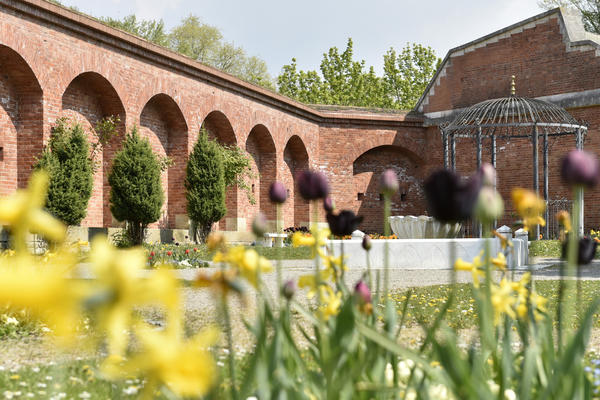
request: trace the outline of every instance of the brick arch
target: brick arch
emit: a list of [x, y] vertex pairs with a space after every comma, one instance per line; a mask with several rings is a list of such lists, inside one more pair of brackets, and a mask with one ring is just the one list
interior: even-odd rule
[[25, 186], [36, 156], [42, 151], [43, 141], [43, 92], [36, 76], [27, 62], [15, 50], [0, 44], [0, 189], [0, 195], [5, 195], [13, 192], [16, 188]]
[[284, 219], [284, 226], [292, 226], [296, 227], [303, 226], [308, 226], [309, 222], [310, 210], [309, 202], [305, 200], [300, 196], [296, 182], [296, 178], [299, 172], [309, 168], [309, 158], [306, 146], [299, 136], [294, 135], [288, 140], [283, 153], [285, 163], [288, 167], [284, 171], [283, 178], [283, 182], [288, 189], [288, 200], [284, 209], [283, 217]]
[[[259, 211], [263, 212], [270, 223], [274, 225], [276, 220], [276, 208], [270, 203], [268, 194], [270, 185], [276, 180], [277, 174], [276, 145], [270, 132], [263, 124], [257, 124], [251, 130], [246, 141], [245, 150], [252, 156], [252, 169], [256, 176], [251, 185], [256, 200], [256, 204], [246, 206], [246, 217], [250, 225], [252, 219]], [[275, 226], [270, 226], [273, 230]]]
[[88, 208], [91, 211], [82, 222], [81, 226], [111, 226], [113, 223], [109, 205], [110, 189], [108, 182], [108, 176], [114, 155], [125, 131], [126, 121], [126, 112], [122, 101], [114, 87], [107, 79], [97, 72], [88, 71], [78, 75], [69, 83], [62, 96], [62, 110], [59, 116], [71, 118], [81, 124], [90, 136], [89, 140], [95, 144], [98, 140], [95, 129], [96, 123], [103, 118], [110, 116], [118, 116], [120, 120], [118, 127], [119, 137], [114, 137], [105, 145], [101, 155], [97, 156], [96, 163], [101, 166], [97, 168], [94, 178], [94, 185]]
[[174, 163], [168, 170], [163, 172], [161, 179], [165, 196], [161, 218], [153, 227], [157, 226], [163, 228], [183, 227], [187, 224], [185, 195], [183, 190], [187, 158], [188, 125], [180, 108], [173, 98], [166, 94], [162, 93], [152, 96], [145, 105], [140, 115], [140, 131], [141, 135], [148, 138], [155, 154], [170, 157]]
[[[208, 131], [209, 136], [221, 144], [228, 146], [237, 146], [237, 139], [233, 127], [228, 117], [222, 111], [216, 110], [212, 110], [205, 118], [201, 126]], [[238, 197], [240, 194], [237, 185], [233, 185], [226, 189], [226, 205], [227, 211], [225, 217], [217, 223], [217, 229], [222, 230], [238, 231], [240, 228], [245, 229], [245, 226], [241, 226], [238, 222]]]
[[418, 132], [418, 136], [405, 132], [394, 132], [394, 133], [375, 135], [368, 133], [362, 137], [363, 140], [357, 140], [353, 142], [352, 148], [349, 152], [349, 159], [355, 160], [364, 153], [376, 148], [383, 146], [393, 146], [403, 151], [403, 153], [420, 163], [424, 163], [425, 158], [424, 155], [426, 151], [423, 140], [422, 132]]
[[360, 229], [370, 232], [383, 232], [383, 202], [380, 197], [380, 175], [386, 169], [393, 169], [399, 177], [400, 191], [392, 197], [391, 215], [421, 215], [424, 210], [424, 196], [422, 190], [423, 177], [422, 172], [423, 163], [409, 151], [402, 147], [390, 145], [376, 147], [365, 152], [355, 159], [353, 163], [353, 177], [354, 193], [348, 194], [353, 197], [358, 210], [358, 214], [365, 217]]

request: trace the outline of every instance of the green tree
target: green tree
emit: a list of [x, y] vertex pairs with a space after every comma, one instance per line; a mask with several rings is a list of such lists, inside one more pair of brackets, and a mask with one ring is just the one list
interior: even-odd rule
[[192, 222], [192, 233], [195, 241], [204, 241], [210, 232], [212, 224], [224, 217], [226, 213], [225, 196], [225, 170], [223, 160], [222, 150], [216, 141], [210, 139], [206, 130], [202, 129], [187, 162], [185, 184], [188, 216]]
[[537, 4], [546, 9], [551, 9], [557, 7], [569, 7], [574, 8], [581, 12], [585, 29], [590, 32], [600, 34], [600, 0], [540, 0]]
[[35, 166], [35, 169], [43, 169], [48, 172], [50, 179], [46, 207], [51, 214], [69, 225], [78, 225], [86, 215], [88, 203], [91, 196], [93, 185], [93, 165], [90, 157], [90, 149], [86, 134], [80, 124], [70, 124], [65, 118], [58, 120], [52, 130], [49, 142]]
[[347, 47], [341, 54], [335, 46], [324, 54], [320, 67], [320, 74], [315, 71], [298, 71], [295, 58], [292, 63], [284, 66], [277, 80], [279, 92], [302, 102], [316, 104], [332, 104], [350, 106], [392, 108], [412, 108], [434, 73], [439, 60], [430, 48], [419, 45], [407, 46], [398, 56], [392, 47], [384, 57], [384, 77], [377, 77], [373, 67], [366, 68], [365, 61], [357, 61], [353, 59], [353, 39], [348, 39]]
[[256, 200], [252, 192], [251, 187], [248, 182], [256, 177], [251, 168], [251, 156], [239, 147], [235, 145], [222, 145], [217, 142], [222, 154], [223, 159], [225, 184], [226, 188], [235, 185], [246, 193], [248, 199], [251, 204], [255, 204]]
[[412, 109], [424, 91], [439, 66], [441, 61], [435, 54], [434, 50], [430, 47], [426, 47], [419, 44], [413, 43], [413, 45], [407, 44], [399, 54], [392, 47], [384, 56], [384, 79], [386, 95], [390, 98], [391, 103], [394, 108], [407, 109]]
[[110, 209], [113, 215], [117, 220], [126, 222], [126, 232], [133, 245], [142, 245], [147, 225], [159, 219], [164, 199], [164, 195], [161, 183], [161, 167], [159, 159], [152, 151], [149, 141], [139, 136], [137, 127], [133, 127], [124, 140], [122, 149], [115, 156], [108, 179], [111, 188], [110, 195]]
[[100, 20], [101, 21], [108, 25], [125, 31], [140, 37], [151, 42], [161, 46], [167, 46], [168, 42], [168, 35], [165, 29], [163, 20], [138, 20], [134, 14], [126, 16], [121, 20], [108, 17], [101, 17]]

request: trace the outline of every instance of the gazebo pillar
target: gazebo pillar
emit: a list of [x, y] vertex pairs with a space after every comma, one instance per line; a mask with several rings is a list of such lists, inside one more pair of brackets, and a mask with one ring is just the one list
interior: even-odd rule
[[496, 136], [497, 135], [493, 134], [491, 136], [491, 163], [495, 170], [496, 167]]
[[549, 172], [548, 157], [548, 135], [546, 130], [544, 130], [543, 141], [543, 172], [544, 176], [543, 185], [543, 193], [546, 206], [545, 211], [545, 216], [544, 216], [546, 223], [544, 229], [544, 238], [549, 240], [549, 212], [548, 208], [549, 194], [549, 189], [548, 176]]
[[451, 132], [450, 137], [451, 157], [451, 167], [452, 171], [456, 171], [456, 145], [455, 134]]
[[446, 131], [442, 129], [442, 136], [443, 156], [444, 169], [448, 169], [449, 164], [448, 153], [448, 135]]
[[[578, 232], [579, 236], [583, 236], [584, 232], [584, 199], [583, 197], [584, 193], [583, 188], [579, 185], [574, 189], [578, 191], [576, 198], [579, 203], [579, 227]], [[583, 150], [583, 133], [581, 128], [576, 129], [576, 148], [579, 150]]]
[[[532, 133], [533, 145], [533, 190], [537, 196], [539, 194], [539, 150], [538, 135], [537, 124], [534, 124]], [[534, 240], [538, 240], [540, 232], [539, 225], [536, 225], [534, 234], [535, 234]]]
[[479, 170], [481, 166], [482, 162], [482, 131], [481, 127], [478, 122], [477, 125], [476, 141], [477, 149], [477, 170]]

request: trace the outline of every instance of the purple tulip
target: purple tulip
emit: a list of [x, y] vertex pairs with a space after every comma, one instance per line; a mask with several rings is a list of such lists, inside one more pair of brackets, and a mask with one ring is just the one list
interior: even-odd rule
[[496, 186], [496, 171], [492, 164], [486, 162], [482, 164], [480, 169], [482, 174], [483, 180], [483, 185], [490, 186]]
[[358, 298], [363, 304], [367, 303], [371, 303], [372, 299], [372, 298], [370, 290], [367, 285], [363, 280], [361, 280], [354, 286], [355, 294]]
[[297, 177], [297, 182], [300, 193], [303, 198], [307, 200], [311, 200], [324, 199], [329, 193], [329, 185], [324, 174], [308, 170], [300, 172]]
[[[598, 243], [592, 238], [588, 237], [583, 237], [579, 239], [578, 246], [577, 262], [579, 266], [589, 264], [594, 259], [596, 252]], [[567, 259], [567, 255], [568, 243], [569, 239], [567, 234], [567, 239], [563, 242], [562, 249], [562, 258]]]
[[600, 168], [598, 160], [594, 154], [580, 150], [571, 150], [563, 160], [561, 174], [564, 181], [570, 185], [583, 185], [590, 188], [595, 186], [598, 182], [600, 178]]
[[399, 188], [399, 184], [398, 180], [397, 175], [392, 169], [387, 169], [382, 173], [381, 178], [381, 193], [388, 195], [392, 195], [397, 192], [398, 192]]
[[327, 214], [327, 220], [331, 231], [333, 235], [339, 236], [343, 236], [350, 235], [357, 229], [358, 225], [362, 222], [363, 218], [362, 216], [356, 216], [352, 211], [346, 210], [342, 210], [339, 214], [335, 215], [331, 213]]
[[362, 245], [363, 249], [367, 251], [370, 251], [372, 247], [372, 241], [370, 236], [366, 234], [365, 234], [363, 238]]
[[287, 199], [287, 191], [285, 187], [281, 182], [276, 181], [271, 184], [269, 191], [269, 198], [272, 203], [283, 204]]
[[255, 235], [259, 238], [262, 238], [264, 234], [267, 230], [267, 221], [265, 215], [261, 212], [259, 212], [255, 217], [252, 223], [252, 230]]
[[335, 209], [335, 205], [331, 196], [327, 196], [323, 201], [323, 207], [326, 212], [329, 213], [333, 212]]
[[289, 280], [284, 283], [284, 284], [281, 289], [282, 296], [283, 295], [287, 300], [291, 300], [291, 299], [294, 295], [296, 291], [296, 285], [294, 281], [293, 280]]
[[458, 222], [470, 219], [482, 185], [482, 173], [481, 171], [474, 175], [468, 180], [461, 180], [460, 176], [449, 170], [441, 170], [432, 174], [426, 181], [424, 186], [429, 212], [436, 220], [443, 222]]

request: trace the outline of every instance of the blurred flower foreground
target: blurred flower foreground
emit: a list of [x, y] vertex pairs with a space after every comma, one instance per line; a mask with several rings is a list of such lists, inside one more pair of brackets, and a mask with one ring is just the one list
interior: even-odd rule
[[[42, 172], [33, 173], [28, 187], [0, 201], [0, 223], [10, 228], [12, 249], [0, 255], [0, 306], [23, 311], [46, 326], [62, 347], [84, 342], [99, 349], [103, 356], [96, 373], [104, 379], [118, 381], [137, 379], [144, 387], [124, 393], [145, 398], [326, 399], [584, 399], [596, 397], [591, 376], [583, 364], [593, 316], [597, 311], [597, 299], [578, 321], [573, 318], [578, 305], [574, 279], [561, 279], [557, 311], [550, 313], [547, 299], [537, 293], [531, 272], [516, 276], [508, 263], [512, 243], [502, 237], [502, 252], [491, 255], [489, 239], [474, 260], [455, 260], [455, 271], [470, 271], [473, 281], [470, 286], [477, 322], [467, 341], [446, 319], [455, 310], [456, 284], [434, 318], [421, 322], [423, 340], [417, 345], [404, 345], [406, 319], [418, 304], [412, 304], [410, 293], [397, 302], [388, 285], [390, 269], [372, 271], [369, 265], [370, 238], [364, 239], [365, 266], [361, 281], [347, 283], [345, 254], [334, 254], [327, 244], [332, 235], [348, 235], [362, 220], [349, 210], [336, 210], [329, 196], [329, 183], [321, 173], [304, 170], [299, 177], [300, 193], [311, 202], [315, 222], [323, 205], [330, 229], [314, 225], [309, 232], [295, 232], [292, 238], [293, 246], [309, 246], [314, 258], [314, 272], [293, 281], [283, 281], [281, 260], [268, 260], [245, 246], [229, 246], [217, 232], [206, 241], [217, 267], [198, 274], [193, 282], [194, 290], [212, 290], [222, 324], [191, 333], [185, 329], [181, 282], [167, 264], [147, 271], [147, 256], [142, 249], [118, 250], [102, 237], [92, 240], [88, 257], [94, 279], [78, 279], [79, 246], [66, 244], [66, 228], [43, 209], [49, 178]], [[498, 234], [491, 227], [503, 211], [503, 201], [488, 176], [494, 171], [487, 166], [467, 181], [450, 171], [436, 172], [425, 185], [431, 214], [441, 220], [458, 222], [475, 217], [482, 225], [484, 237], [491, 238]], [[561, 268], [565, 277], [575, 277], [579, 264], [590, 261], [587, 255], [595, 241], [577, 237], [579, 209], [576, 202], [571, 214], [562, 215], [566, 263]], [[244, 302], [250, 294], [256, 297], [256, 309], [241, 316], [253, 340], [248, 351], [240, 352], [233, 333], [230, 303], [235, 296]], [[543, 223], [544, 204], [535, 193], [516, 188], [512, 198], [526, 230]], [[577, 197], [598, 178], [587, 170], [583, 181], [577, 169], [586, 157], [570, 154], [565, 181], [574, 175], [573, 190]], [[389, 216], [390, 198], [398, 189], [397, 177], [388, 169], [381, 178], [384, 216]], [[140, 317], [139, 308], [154, 305], [161, 310], [163, 321], [158, 329]], [[46, 239], [51, 250], [41, 255], [32, 253], [26, 239], [31, 232]], [[270, 195], [280, 213], [286, 202], [286, 188], [275, 182]], [[274, 292], [264, 282], [275, 278], [277, 286]], [[217, 362], [220, 351], [226, 354], [226, 363]], [[261, 219], [253, 224], [260, 233]], [[384, 226], [384, 235], [389, 236], [389, 226]]]

